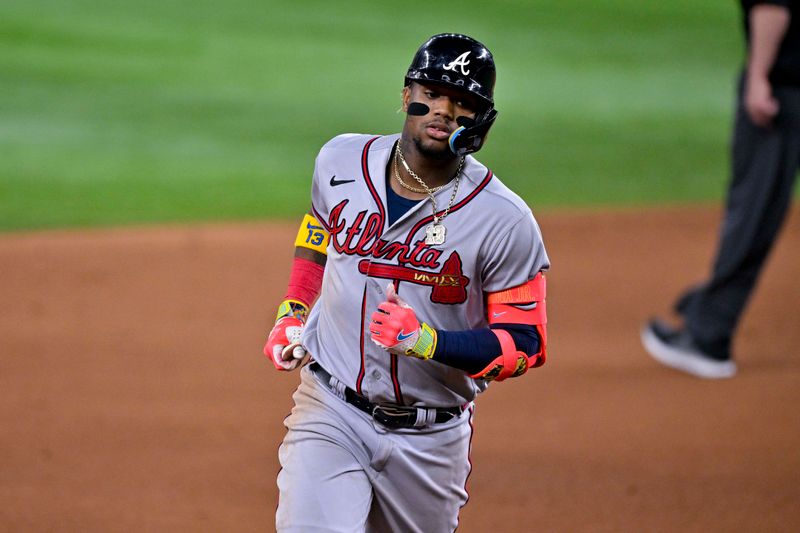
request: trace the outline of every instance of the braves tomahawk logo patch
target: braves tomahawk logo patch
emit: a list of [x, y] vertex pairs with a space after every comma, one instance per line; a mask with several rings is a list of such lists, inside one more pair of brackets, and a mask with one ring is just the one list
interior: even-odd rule
[[431, 287], [430, 300], [435, 303], [446, 304], [459, 304], [465, 302], [467, 298], [466, 288], [470, 281], [468, 277], [463, 275], [461, 258], [457, 252], [452, 252], [448, 259], [443, 264], [440, 272], [431, 272], [400, 265], [394, 265], [365, 260], [360, 261], [358, 267], [361, 273], [373, 277], [410, 282], [416, 284]]

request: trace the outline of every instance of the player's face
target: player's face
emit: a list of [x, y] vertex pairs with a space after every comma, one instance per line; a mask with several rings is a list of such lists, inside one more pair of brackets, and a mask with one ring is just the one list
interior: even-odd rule
[[[409, 86], [405, 87], [403, 93], [403, 109], [408, 113], [410, 104], [414, 103], [426, 105], [429, 111], [422, 115], [411, 113], [407, 115], [404, 131], [408, 138], [413, 141], [420, 153], [428, 157], [440, 159], [447, 159], [454, 157], [448, 146], [449, 136], [459, 127], [456, 121], [458, 117], [474, 118], [478, 105], [477, 98], [469, 92], [433, 84], [428, 85], [412, 82]], [[418, 112], [425, 109], [415, 105], [411, 111]]]

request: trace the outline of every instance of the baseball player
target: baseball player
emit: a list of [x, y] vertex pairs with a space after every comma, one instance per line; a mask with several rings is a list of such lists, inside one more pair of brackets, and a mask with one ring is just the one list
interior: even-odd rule
[[401, 103], [406, 116], [401, 134], [382, 136], [347, 134], [335, 137], [322, 148], [316, 160], [312, 188], [312, 207], [300, 226], [288, 289], [263, 352], [280, 371], [302, 368], [291, 414], [284, 422], [288, 430], [279, 451], [281, 469], [277, 481], [280, 493], [276, 517], [277, 531], [369, 531], [442, 532], [456, 529], [459, 509], [465, 504], [475, 398], [491, 382], [517, 377], [545, 362], [546, 320], [544, 271], [550, 266], [539, 228], [528, 206], [471, 154], [480, 150], [497, 115], [494, 106], [495, 63], [487, 47], [467, 36], [458, 34], [434, 35], [419, 48], [406, 74]]

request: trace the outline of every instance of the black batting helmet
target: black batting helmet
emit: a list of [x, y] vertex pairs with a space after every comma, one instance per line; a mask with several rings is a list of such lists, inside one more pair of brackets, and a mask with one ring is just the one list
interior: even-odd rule
[[483, 44], [465, 34], [443, 33], [429, 38], [417, 51], [405, 76], [405, 86], [414, 81], [442, 84], [465, 90], [475, 95], [489, 108], [493, 107], [493, 96], [496, 74], [493, 56]]

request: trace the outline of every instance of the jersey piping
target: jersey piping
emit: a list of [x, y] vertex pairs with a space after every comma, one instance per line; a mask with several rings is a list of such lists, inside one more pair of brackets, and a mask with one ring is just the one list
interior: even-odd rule
[[[362, 172], [365, 182], [371, 194], [377, 205], [379, 211], [380, 219], [381, 235], [385, 226], [385, 209], [370, 176], [368, 164], [369, 162], [369, 147], [381, 136], [376, 136], [369, 140], [365, 145], [363, 149], [361, 158]], [[356, 382], [356, 390], [360, 395], [362, 392], [362, 383], [366, 372], [365, 365], [364, 336], [366, 313], [366, 286], [362, 298], [361, 327], [360, 352], [360, 367], [358, 376]]]
[[356, 383], [356, 391], [360, 394], [362, 394], [362, 383], [365, 373], [365, 352], [364, 347], [365, 335], [364, 335], [366, 315], [366, 285], [362, 294], [361, 316], [360, 350], [360, 368]]
[[362, 173], [372, 196], [376, 203], [379, 211], [381, 224], [381, 235], [386, 224], [385, 223], [386, 215], [383, 203], [374, 185], [369, 172], [368, 162], [369, 158], [369, 147], [381, 136], [376, 136], [368, 141], [363, 148], [361, 162], [362, 160]]
[[[391, 354], [390, 363], [390, 372], [393, 384], [396, 402], [398, 405], [404, 405], [403, 397], [398, 374], [397, 354]], [[396, 292], [399, 291], [399, 286], [400, 284], [399, 280], [394, 280], [393, 284]]]

